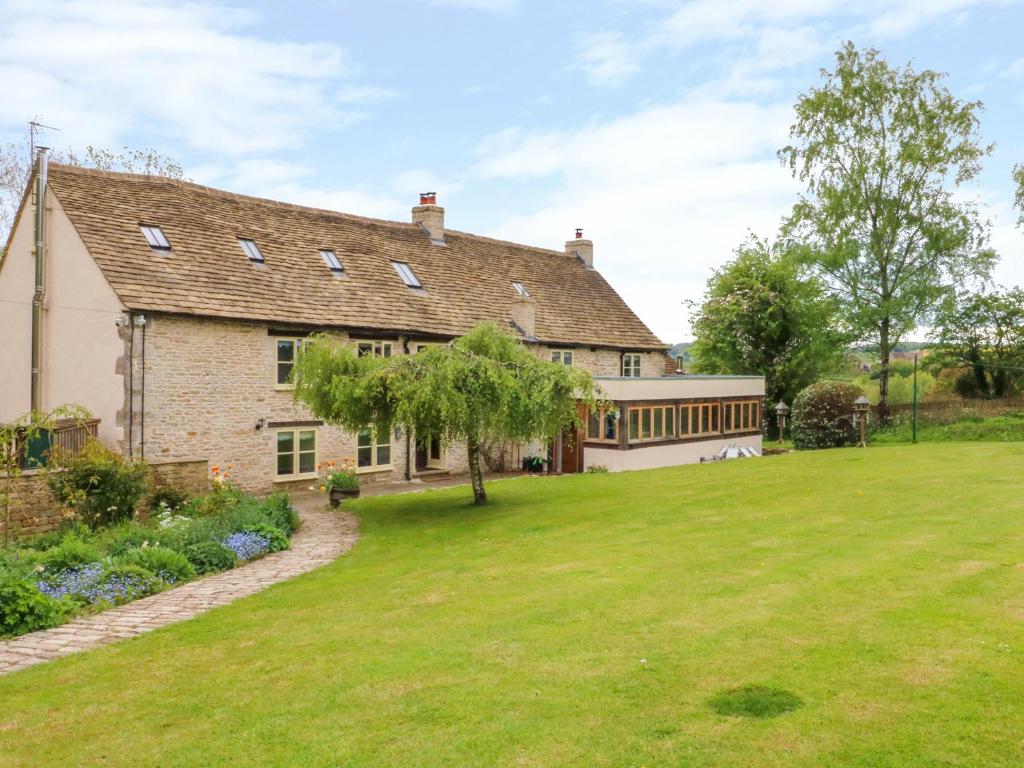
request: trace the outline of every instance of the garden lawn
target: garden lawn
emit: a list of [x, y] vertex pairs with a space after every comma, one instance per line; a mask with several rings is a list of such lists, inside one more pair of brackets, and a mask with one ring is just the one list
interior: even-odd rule
[[[474, 509], [468, 487], [362, 500], [351, 508], [362, 519], [362, 538], [353, 551], [334, 564], [193, 620], [123, 643], [0, 678], [0, 765], [121, 766], [1020, 766], [1024, 753], [1024, 444], [935, 443], [817, 452], [625, 474], [516, 479], [488, 484], [492, 504]], [[750, 685], [754, 702], [730, 689]]]

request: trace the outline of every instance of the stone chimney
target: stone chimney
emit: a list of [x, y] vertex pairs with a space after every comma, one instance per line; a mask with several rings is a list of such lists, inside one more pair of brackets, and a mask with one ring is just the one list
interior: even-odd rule
[[583, 232], [582, 228], [576, 228], [575, 233], [575, 238], [565, 243], [565, 251], [567, 255], [572, 256], [578, 259], [584, 264], [587, 269], [593, 269], [593, 242], [587, 239], [583, 239]]
[[445, 245], [444, 208], [436, 205], [436, 193], [432, 192], [420, 193], [420, 204], [412, 208], [412, 222], [421, 226], [427, 232], [433, 244], [440, 245]]
[[535, 338], [535, 301], [531, 296], [517, 295], [512, 302], [512, 322], [523, 335], [529, 339]]

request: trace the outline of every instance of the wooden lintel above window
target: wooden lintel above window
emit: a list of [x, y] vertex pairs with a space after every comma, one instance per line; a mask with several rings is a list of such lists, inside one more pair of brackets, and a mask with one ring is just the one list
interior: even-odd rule
[[271, 429], [286, 428], [319, 427], [324, 425], [323, 420], [293, 420], [291, 421], [271, 421], [267, 423], [267, 427]]

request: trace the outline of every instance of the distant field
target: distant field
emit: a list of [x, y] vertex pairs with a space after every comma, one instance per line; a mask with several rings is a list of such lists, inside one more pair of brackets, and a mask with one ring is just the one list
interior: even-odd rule
[[1021, 766], [1024, 753], [1024, 443], [934, 443], [805, 453], [645, 472], [492, 482], [492, 505], [476, 510], [465, 487], [360, 501], [352, 509], [362, 518], [362, 539], [352, 553], [331, 565], [194, 620], [127, 642], [0, 678], [0, 765], [15, 766], [866, 766]]
[[[948, 424], [933, 424], [923, 421], [918, 424], [917, 439], [922, 442], [945, 441], [967, 441], [1012, 442], [1024, 441], [1024, 412], [1002, 416], [967, 419]], [[910, 442], [912, 438], [912, 425], [907, 421], [891, 429], [877, 432], [873, 437], [873, 441], [880, 444], [889, 443]]]

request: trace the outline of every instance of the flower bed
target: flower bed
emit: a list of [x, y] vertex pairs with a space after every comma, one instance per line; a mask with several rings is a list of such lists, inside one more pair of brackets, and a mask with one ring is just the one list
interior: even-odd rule
[[205, 574], [226, 570], [270, 552], [287, 548], [299, 519], [283, 493], [261, 500], [237, 491], [216, 474], [212, 492], [199, 497], [159, 501], [148, 521], [133, 519], [90, 529], [80, 521], [69, 522], [58, 532], [38, 536], [0, 550], [0, 636], [7, 637], [55, 626], [82, 614], [93, 613], [158, 592]]

